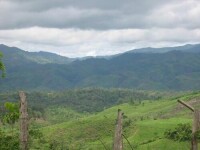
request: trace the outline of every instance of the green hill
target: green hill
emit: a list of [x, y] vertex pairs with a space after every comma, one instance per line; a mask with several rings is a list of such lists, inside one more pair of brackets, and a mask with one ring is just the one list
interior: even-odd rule
[[[150, 150], [167, 150], [171, 149], [178, 150], [187, 150], [190, 146], [190, 141], [176, 141], [167, 138], [164, 134], [167, 130], [172, 129], [173, 131], [178, 124], [192, 123], [192, 112], [187, 109], [177, 102], [178, 99], [184, 100], [199, 110], [200, 106], [200, 92], [177, 93], [165, 92], [165, 93], [149, 91], [136, 91], [121, 89], [77, 89], [62, 92], [42, 93], [37, 92], [27, 93], [27, 97], [29, 109], [29, 129], [30, 137], [29, 141], [31, 150], [40, 149], [47, 150], [52, 149], [56, 150], [67, 149], [74, 150], [81, 149], [85, 150], [108, 149], [112, 149], [113, 138], [118, 109], [120, 109], [124, 112], [123, 123], [123, 133], [130, 142], [134, 149], [141, 150], [149, 149]], [[2, 140], [4, 136], [9, 138], [14, 133], [15, 137], [13, 139], [17, 141], [19, 136], [18, 123], [13, 126], [5, 125], [1, 125], [0, 131]], [[5, 93], [0, 95], [0, 99], [2, 103], [6, 101], [15, 101], [19, 99], [16, 93]], [[131, 149], [130, 148], [126, 140], [124, 139], [124, 144], [125, 150]], [[1, 104], [0, 110], [4, 110]], [[12, 139], [8, 139], [11, 143]]]
[[[177, 99], [181, 99], [190, 103], [197, 108], [200, 108], [200, 102], [196, 99], [200, 98], [200, 93], [192, 93], [187, 95], [172, 99], [165, 100], [149, 101], [147, 100], [140, 103], [131, 104], [127, 103], [112, 107], [101, 112], [95, 115], [91, 115], [80, 118], [70, 121], [44, 127], [42, 129], [44, 135], [50, 145], [53, 145], [55, 149], [62, 149], [62, 147], [65, 149], [81, 149], [88, 150], [105, 149], [102, 143], [103, 142], [107, 149], [112, 149], [112, 145], [117, 114], [117, 110], [120, 109], [124, 112], [125, 116], [124, 118], [123, 133], [128, 139], [134, 149], [141, 150], [161, 150], [159, 149], [166, 150], [172, 149], [177, 150], [188, 150], [190, 146], [190, 142], [180, 142], [167, 139], [164, 136], [164, 132], [168, 129], [174, 129], [178, 124], [183, 123], [192, 123], [192, 113], [188, 110], [177, 103]], [[131, 149], [130, 148], [126, 140], [124, 138], [124, 144], [125, 150]]]

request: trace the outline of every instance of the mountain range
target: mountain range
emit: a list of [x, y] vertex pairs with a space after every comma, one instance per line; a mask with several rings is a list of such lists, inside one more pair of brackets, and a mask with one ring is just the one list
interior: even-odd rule
[[117, 88], [130, 88], [142, 90], [200, 90], [200, 44], [196, 44], [194, 45], [187, 45], [176, 47], [154, 48], [145, 48], [133, 50], [120, 54], [111, 56], [86, 58], [82, 59], [69, 58], [55, 54], [46, 52], [28, 52], [15, 47], [9, 47], [5, 45], [0, 45], [0, 51], [4, 54], [3, 61], [6, 67], [6, 78], [0, 79], [0, 91], [31, 90], [64, 90], [68, 88], [96, 87]]
[[186, 44], [186, 45], [174, 47], [170, 47], [154, 48], [148, 47], [144, 48], [136, 49], [128, 51], [128, 53], [132, 52], [137, 53], [165, 53], [171, 51], [176, 51], [174, 50], [178, 51], [187, 52], [199, 53], [200, 51], [200, 44]]

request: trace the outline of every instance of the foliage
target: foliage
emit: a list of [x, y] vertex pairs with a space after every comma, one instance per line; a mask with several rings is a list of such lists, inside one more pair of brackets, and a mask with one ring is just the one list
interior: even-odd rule
[[[31, 147], [33, 149], [42, 149], [44, 148], [46, 143], [47, 143], [46, 139], [45, 139], [43, 134], [39, 128], [37, 127], [31, 126], [29, 129], [29, 147]], [[43, 148], [41, 147], [42, 145], [43, 147]]]
[[178, 126], [174, 129], [172, 129], [174, 130], [170, 129], [166, 131], [165, 132], [164, 134], [166, 138], [171, 139], [177, 141], [187, 141], [191, 140], [192, 136], [192, 129], [191, 125], [187, 123], [188, 124], [178, 124]]
[[0, 129], [0, 149], [3, 150], [19, 150], [19, 136], [17, 134], [11, 135], [7, 134], [1, 130], [1, 127]]
[[[192, 137], [192, 126], [188, 123], [184, 124], [178, 124], [176, 128], [172, 130], [173, 129], [170, 129], [166, 130], [164, 134], [166, 138], [171, 139], [177, 141], [190, 141]], [[200, 131], [197, 131], [195, 136], [199, 139], [200, 139]]]
[[[155, 92], [139, 91], [128, 89], [114, 89], [92, 88], [85, 88], [83, 89], [77, 89], [67, 90], [59, 92], [28, 92], [27, 94], [27, 98], [29, 107], [31, 107], [32, 115], [37, 115], [43, 117], [45, 112], [46, 107], [57, 106], [62, 106], [67, 107], [79, 112], [87, 112], [92, 113], [101, 111], [116, 104], [128, 102], [132, 99], [135, 100], [140, 101], [143, 99], [155, 100], [159, 99], [162, 95], [162, 93]], [[14, 101], [18, 101], [18, 93], [3, 93], [5, 94], [0, 94], [0, 98], [2, 101], [5, 100]]]
[[2, 77], [5, 77], [5, 67], [3, 62], [2, 61], [3, 54], [0, 52], [0, 69], [2, 72]]
[[[16, 130], [15, 132], [11, 134], [6, 130], [5, 130], [5, 126], [4, 128], [5, 131], [4, 132], [0, 127], [0, 149], [3, 150], [19, 150], [19, 133], [18, 129], [14, 129]], [[29, 137], [28, 144], [31, 149], [41, 149], [45, 148], [45, 144], [48, 142], [44, 139], [44, 137], [41, 131], [37, 127], [35, 128], [31, 126], [29, 129]], [[6, 131], [8, 132], [5, 132]]]
[[71, 109], [71, 108], [59, 106], [53, 106], [55, 107], [50, 107], [46, 109], [45, 114], [45, 120], [46, 118], [49, 122], [54, 123], [58, 123], [66, 121], [75, 120], [84, 116], [82, 113], [79, 113]]
[[[192, 121], [188, 117], [187, 113], [181, 109], [177, 109], [177, 99], [168, 99], [166, 100], [153, 100], [137, 101], [133, 104], [126, 103], [114, 106], [108, 109], [104, 109], [103, 111], [85, 115], [80, 113], [73, 112], [72, 110], [67, 111], [68, 107], [62, 106], [66, 101], [60, 101], [59, 105], [42, 107], [45, 113], [47, 112], [53, 119], [49, 119], [50, 121], [55, 119], [60, 120], [55, 124], [48, 124], [48, 126], [41, 126], [40, 124], [41, 118], [36, 120], [32, 119], [31, 120], [29, 131], [30, 135], [30, 149], [41, 149], [45, 150], [54, 149], [81, 149], [85, 150], [88, 149], [95, 150], [93, 149], [103, 150], [104, 148], [101, 141], [106, 145], [107, 149], [112, 149], [113, 138], [117, 114], [117, 110], [120, 109], [124, 112], [123, 123], [123, 134], [127, 137], [131, 144], [139, 150], [143, 150], [150, 149], [154, 150], [158, 149], [167, 150], [171, 149], [178, 150], [188, 150], [189, 142], [185, 141], [181, 142], [168, 139], [162, 134], [168, 129], [175, 128], [180, 123], [188, 123]], [[194, 98], [198, 99], [200, 92], [190, 94], [177, 98], [180, 99], [186, 98], [189, 99]], [[53, 104], [60, 95], [48, 94], [49, 97], [53, 97], [56, 99], [50, 99], [49, 103]], [[35, 101], [33, 102], [42, 104], [43, 97], [40, 92], [36, 97], [42, 101]], [[70, 119], [64, 120], [64, 115], [60, 118], [59, 114], [69, 114], [66, 118]], [[130, 148], [124, 139], [124, 149], [128, 149]], [[28, 100], [34, 100], [34, 96], [30, 99], [31, 94], [26, 95]], [[73, 119], [77, 114], [81, 114], [80, 118]], [[199, 107], [199, 101], [196, 101], [195, 108]], [[7, 128], [4, 126], [4, 130], [8, 136]], [[123, 95], [119, 91], [114, 94]], [[34, 108], [34, 111], [39, 111], [40, 109]], [[63, 94], [61, 97], [65, 97], [67, 95]], [[144, 120], [140, 121], [141, 116]], [[72, 115], [72, 119], [68, 118]], [[62, 123], [59, 122], [63, 119]], [[47, 119], [42, 121], [48, 121]]]
[[[9, 75], [6, 80], [0, 80], [1, 85], [0, 90], [5, 91], [22, 89], [29, 90], [36, 90], [38, 91], [45, 90], [49, 91], [54, 90], [61, 90], [71, 88], [89, 87], [122, 88], [133, 88], [139, 90], [141, 89], [146, 90], [198, 90], [200, 87], [200, 53], [196, 53], [173, 51], [165, 53], [126, 53], [109, 58], [111, 59], [99, 58], [92, 58], [74, 61], [69, 64], [57, 64], [58, 59], [52, 63], [41, 64], [41, 59], [14, 48], [3, 47], [3, 51], [5, 59], [5, 64]], [[43, 54], [38, 55], [44, 59]]]
[[15, 103], [10, 102], [6, 102], [4, 105], [5, 109], [4, 115], [2, 121], [3, 123], [7, 123], [13, 125], [19, 118], [19, 106]]
[[[127, 137], [131, 144], [139, 150], [154, 149], [160, 149], [165, 150], [172, 149], [177, 150], [179, 149], [184, 150], [188, 150], [188, 142], [179, 143], [179, 142], [166, 139], [163, 134], [166, 130], [171, 128], [176, 127], [177, 123], [187, 123], [192, 120], [186, 118], [185, 116], [187, 112], [186, 111], [184, 115], [181, 110], [180, 110], [175, 113], [177, 103], [177, 99], [172, 100], [146, 101], [142, 101], [141, 104], [131, 105], [127, 103], [114, 106], [101, 112], [92, 115], [86, 116], [77, 120], [72, 120], [65, 122], [49, 126], [42, 128], [44, 135], [48, 139], [51, 144], [52, 148], [57, 148], [62, 146], [62, 141], [66, 141], [65, 144], [70, 149], [96, 149], [103, 150], [104, 148], [99, 139], [100, 137], [108, 149], [112, 149], [113, 138], [117, 114], [117, 110], [120, 109], [124, 112], [123, 125], [123, 134]], [[130, 148], [124, 139], [125, 150]], [[143, 117], [144, 118], [141, 122], [139, 117]], [[158, 120], [154, 120], [155, 116]], [[178, 115], [181, 114], [181, 117]], [[142, 104], [146, 104], [143, 106]], [[173, 143], [172, 145], [169, 143]]]

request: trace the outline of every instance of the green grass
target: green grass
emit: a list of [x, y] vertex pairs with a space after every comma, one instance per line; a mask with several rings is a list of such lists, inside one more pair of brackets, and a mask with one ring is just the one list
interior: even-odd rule
[[[47, 150], [51, 149], [58, 150], [64, 149], [77, 150], [81, 149], [84, 150], [104, 150], [104, 144], [107, 149], [112, 149], [115, 126], [118, 108], [122, 110], [124, 114], [123, 125], [123, 133], [128, 139], [134, 149], [141, 150], [187, 150], [190, 146], [190, 142], [181, 142], [169, 140], [164, 137], [164, 132], [169, 129], [174, 129], [179, 123], [192, 123], [192, 112], [178, 103], [177, 100], [180, 99], [189, 102], [196, 108], [200, 108], [200, 102], [198, 102], [200, 97], [200, 92], [195, 92], [191, 93], [188, 93], [178, 97], [159, 100], [143, 100], [142, 102], [138, 101], [117, 105], [103, 111], [90, 114], [88, 113], [80, 113], [69, 107], [57, 105], [45, 108], [44, 115], [44, 119], [40, 118], [35, 120], [31, 119], [29, 128], [38, 129], [38, 127], [44, 136], [40, 139], [37, 138], [33, 139], [30, 150], [40, 149]], [[9, 135], [11, 132], [11, 126], [5, 125], [0, 128]], [[124, 149], [129, 150], [130, 147], [124, 138]], [[16, 131], [17, 132], [19, 127], [15, 127]]]
[[58, 123], [62, 122], [75, 120], [84, 116], [84, 114], [79, 113], [75, 111], [70, 108], [62, 106], [51, 106], [53, 107], [48, 107], [45, 111], [45, 118], [51, 123]]
[[[175, 98], [170, 100], [148, 101], [144, 101], [140, 104], [131, 105], [127, 103], [112, 107], [103, 111], [99, 113], [88, 116], [83, 116], [80, 118], [42, 128], [42, 130], [45, 136], [51, 143], [56, 141], [58, 145], [62, 145], [71, 149], [99, 150], [104, 149], [104, 147], [101, 142], [101, 140], [108, 149], [112, 149], [112, 144], [114, 133], [115, 125], [117, 114], [117, 110], [120, 109], [124, 112], [125, 116], [124, 122], [126, 125], [124, 128], [124, 135], [127, 137], [131, 144], [135, 149], [142, 150], [183, 150], [189, 149], [190, 145], [190, 142], [177, 142], [170, 140], [164, 138], [164, 133], [167, 129], [171, 129], [176, 128], [177, 124], [184, 123], [192, 123], [192, 113], [185, 108], [177, 109], [180, 107]], [[199, 97], [199, 93], [193, 93], [195, 94], [186, 95], [183, 97], [178, 97], [184, 99], [182, 100], [187, 100]], [[130, 149], [129, 145], [128, 145], [126, 140], [124, 140], [124, 146], [126, 150]]]

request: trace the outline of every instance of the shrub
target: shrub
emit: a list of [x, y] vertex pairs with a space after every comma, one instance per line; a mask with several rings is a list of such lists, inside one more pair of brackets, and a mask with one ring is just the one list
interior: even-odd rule
[[13, 135], [9, 135], [5, 134], [0, 128], [0, 149], [3, 150], [19, 150], [19, 138], [17, 134]]
[[177, 141], [186, 141], [191, 140], [192, 136], [192, 128], [190, 124], [178, 124], [178, 126], [174, 129], [172, 131], [172, 129], [165, 131], [165, 133], [164, 134], [166, 138], [171, 139]]

